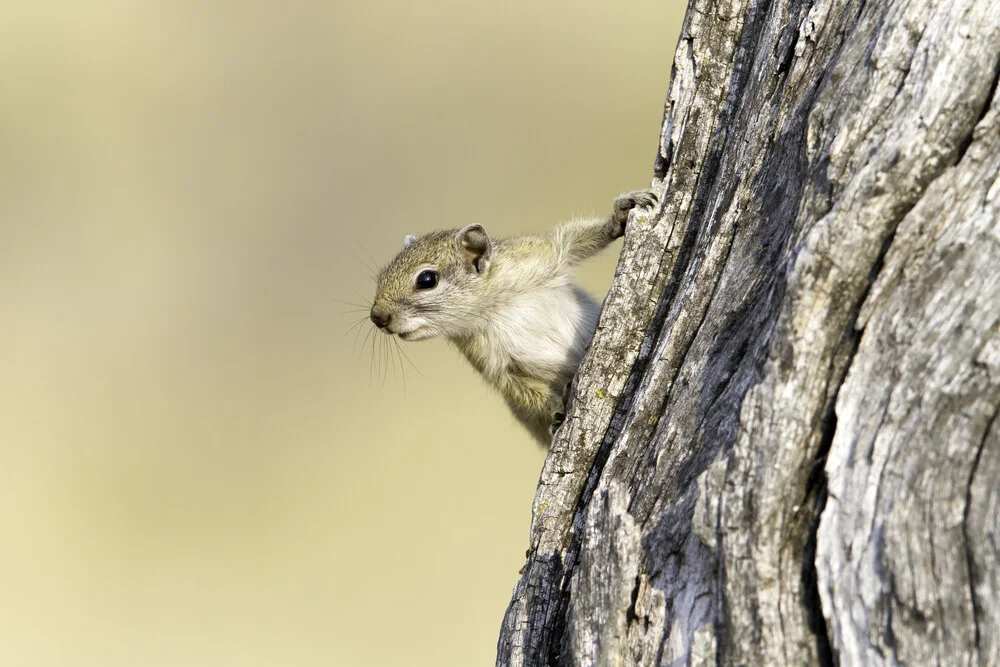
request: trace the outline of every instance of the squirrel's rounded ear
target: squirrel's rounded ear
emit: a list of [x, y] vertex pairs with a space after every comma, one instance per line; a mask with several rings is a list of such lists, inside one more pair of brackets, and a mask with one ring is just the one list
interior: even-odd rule
[[410, 235], [406, 235], [404, 238], [404, 249], [407, 248], [417, 241], [417, 237]]
[[473, 224], [465, 227], [456, 234], [456, 244], [461, 255], [465, 262], [481, 274], [487, 270], [491, 261], [492, 249], [492, 243], [484, 228], [479, 224]]

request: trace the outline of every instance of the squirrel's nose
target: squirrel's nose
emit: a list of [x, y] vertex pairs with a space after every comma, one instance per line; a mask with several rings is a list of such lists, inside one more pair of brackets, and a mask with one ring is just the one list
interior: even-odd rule
[[374, 308], [371, 310], [370, 319], [378, 328], [384, 328], [388, 326], [391, 321], [391, 313], [381, 311]]

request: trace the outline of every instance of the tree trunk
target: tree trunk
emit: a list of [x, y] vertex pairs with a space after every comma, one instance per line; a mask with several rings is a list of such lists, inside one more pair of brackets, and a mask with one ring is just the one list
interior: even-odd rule
[[657, 211], [634, 214], [597, 334], [578, 374], [571, 408], [544, 465], [534, 506], [528, 560], [503, 622], [497, 665], [837, 664], [1000, 665], [1000, 581], [998, 559], [1000, 488], [1000, 112], [996, 92], [1000, 60], [1000, 2], [991, 0], [691, 0], [676, 54], [653, 181], [662, 201]]

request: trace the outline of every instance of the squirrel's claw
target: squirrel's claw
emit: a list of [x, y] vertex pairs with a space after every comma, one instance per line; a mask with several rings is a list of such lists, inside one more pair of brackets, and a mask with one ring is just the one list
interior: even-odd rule
[[658, 196], [650, 189], [644, 189], [620, 195], [614, 200], [612, 219], [612, 237], [617, 238], [623, 235], [630, 211], [634, 208], [653, 208], [658, 202]]

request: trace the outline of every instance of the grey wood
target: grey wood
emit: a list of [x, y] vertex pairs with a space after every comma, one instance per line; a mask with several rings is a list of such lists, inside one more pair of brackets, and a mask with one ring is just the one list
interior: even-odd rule
[[1000, 117], [996, 87], [1000, 64], [1000, 4], [989, 0], [840, 0], [731, 2], [691, 1], [678, 45], [652, 182], [661, 206], [630, 220], [621, 258], [597, 334], [576, 378], [571, 407], [544, 464], [534, 505], [527, 562], [500, 631], [497, 665], [830, 664], [1000, 664], [1000, 580], [997, 575], [1000, 461]]

